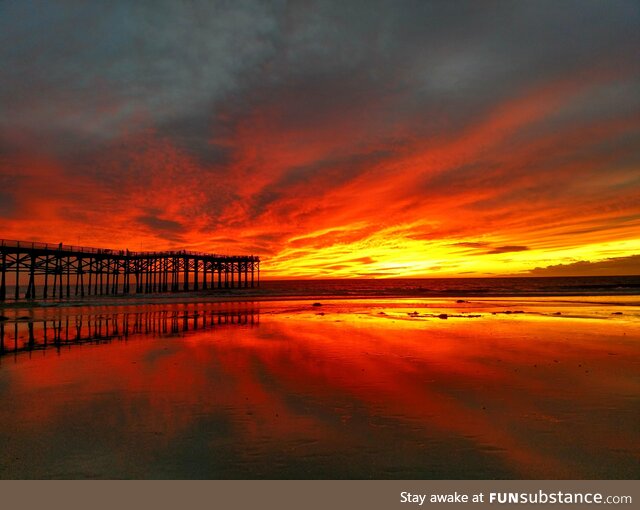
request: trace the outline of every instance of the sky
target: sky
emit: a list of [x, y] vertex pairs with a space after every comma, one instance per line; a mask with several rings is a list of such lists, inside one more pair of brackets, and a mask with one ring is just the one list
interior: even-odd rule
[[225, 254], [259, 254], [266, 278], [413, 277], [640, 274], [640, 4], [636, 1], [357, 1], [56, 1], [0, 0], [0, 238], [139, 250], [186, 249]]

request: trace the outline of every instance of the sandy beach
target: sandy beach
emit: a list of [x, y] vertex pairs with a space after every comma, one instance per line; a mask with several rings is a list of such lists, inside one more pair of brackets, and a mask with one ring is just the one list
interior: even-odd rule
[[0, 366], [0, 478], [394, 478], [411, 479], [434, 478], [632, 478], [640, 469], [637, 426], [640, 390], [640, 299], [631, 295], [551, 298], [319, 299], [208, 302], [196, 301], [88, 306], [3, 308]]

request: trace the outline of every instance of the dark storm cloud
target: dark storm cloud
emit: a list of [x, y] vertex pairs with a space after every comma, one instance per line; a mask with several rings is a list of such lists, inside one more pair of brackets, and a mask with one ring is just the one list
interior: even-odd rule
[[183, 115], [185, 111], [194, 113], [235, 86], [236, 76], [262, 60], [271, 47], [267, 37], [273, 29], [274, 18], [269, 13], [271, 7], [262, 2], [177, 3], [173, 2], [86, 2], [70, 4], [49, 2], [10, 2], [0, 4], [1, 59], [3, 63], [3, 82], [0, 95], [8, 112], [17, 116], [16, 121], [28, 125], [46, 120], [55, 127], [68, 126], [85, 130], [87, 126], [96, 137], [112, 135], [139, 115], [157, 121]]
[[185, 239], [183, 235], [185, 231], [185, 226], [181, 223], [176, 221], [160, 218], [152, 214], [136, 217], [137, 222], [145, 227], [151, 234], [151, 235], [163, 240], [173, 243], [184, 243]]
[[[15, 197], [9, 191], [0, 190], [0, 218], [5, 217], [10, 217], [13, 213], [15, 211], [16, 205]], [[0, 177], [0, 187], [2, 187], [2, 180]]]
[[[134, 123], [177, 126], [177, 133], [188, 133], [196, 149], [214, 124], [214, 114], [225, 102], [261, 98], [261, 90], [273, 90], [313, 76], [322, 77], [324, 89], [308, 95], [307, 115], [313, 115], [361, 98], [400, 94], [389, 116], [408, 115], [417, 108], [454, 122], [514, 91], [515, 86], [566, 71], [568, 63], [579, 68], [585, 61], [628, 53], [631, 42], [638, 42], [638, 7], [636, 2], [498, 2], [487, 8], [475, 2], [297, 2], [87, 2], [70, 4], [49, 2], [10, 1], [0, 4], [0, 60], [3, 64], [0, 95], [5, 121], [32, 129], [68, 129], [84, 139], [118, 135]], [[605, 101], [620, 104], [620, 99], [633, 100], [633, 90], [620, 90], [623, 98], [607, 97]], [[366, 75], [355, 88], [350, 76]]]
[[179, 232], [183, 230], [184, 226], [178, 222], [170, 220], [162, 219], [158, 218], [154, 216], [142, 216], [138, 218], [140, 222], [160, 232]]
[[[4, 173], [1, 166], [0, 167], [0, 220], [3, 218], [9, 218], [17, 211], [17, 202], [15, 194], [17, 190], [17, 187], [22, 179], [18, 176], [9, 175]], [[2, 157], [0, 153], [0, 166], [2, 163]]]
[[497, 254], [526, 251], [530, 249], [525, 246], [502, 246], [491, 249], [485, 253], [489, 254]]
[[211, 118], [192, 116], [164, 123], [157, 128], [159, 136], [172, 141], [176, 147], [192, 156], [204, 172], [213, 174], [228, 167], [233, 160], [233, 150], [229, 147], [217, 144], [209, 139], [212, 123]]
[[574, 276], [587, 274], [592, 275], [610, 276], [613, 275], [640, 275], [640, 254], [627, 257], [617, 257], [598, 262], [584, 261], [578, 261], [573, 263], [552, 265], [544, 267], [538, 267], [528, 272], [533, 276]]
[[450, 246], [465, 248], [462, 253], [471, 253], [476, 255], [491, 254], [498, 254], [516, 252], [528, 251], [530, 248], [526, 246], [520, 246], [516, 245], [510, 246], [491, 246], [491, 244], [486, 242], [461, 242], [459, 243], [454, 243]]

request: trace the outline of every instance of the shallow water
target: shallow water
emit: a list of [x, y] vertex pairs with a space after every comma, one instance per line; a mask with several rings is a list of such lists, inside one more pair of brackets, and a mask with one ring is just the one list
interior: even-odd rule
[[0, 478], [403, 478], [635, 478], [640, 470], [638, 420], [640, 413], [640, 308], [610, 299], [578, 300], [464, 300], [325, 301], [314, 307], [312, 301], [166, 304], [137, 306], [10, 310], [1, 325], [0, 388]]

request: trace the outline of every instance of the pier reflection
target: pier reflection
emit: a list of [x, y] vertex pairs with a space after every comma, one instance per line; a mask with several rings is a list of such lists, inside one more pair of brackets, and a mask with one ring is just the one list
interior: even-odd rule
[[26, 316], [11, 320], [0, 321], [0, 355], [15, 354], [21, 352], [47, 349], [86, 343], [108, 343], [114, 341], [123, 341], [135, 336], [158, 337], [181, 336], [188, 332], [232, 326], [244, 326], [253, 327], [259, 325], [259, 308], [250, 303], [240, 308], [214, 309], [155, 310], [135, 311], [127, 311], [119, 313], [86, 313], [63, 315], [52, 318], [32, 319]]

